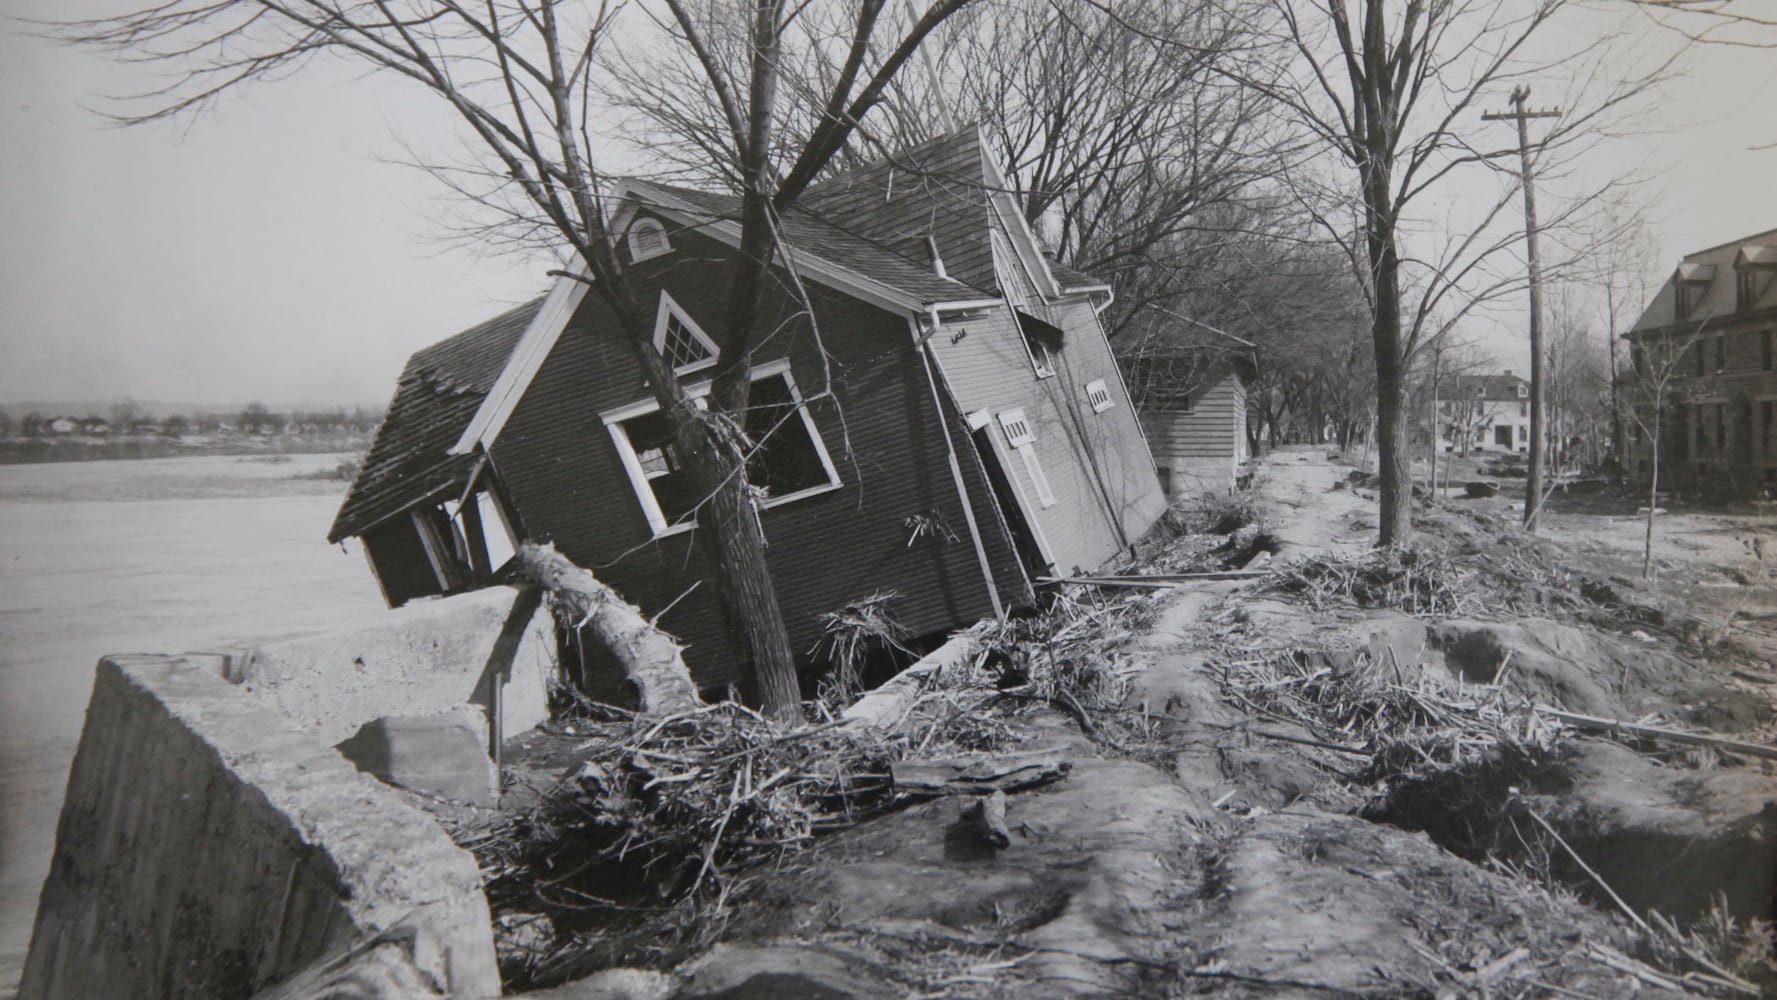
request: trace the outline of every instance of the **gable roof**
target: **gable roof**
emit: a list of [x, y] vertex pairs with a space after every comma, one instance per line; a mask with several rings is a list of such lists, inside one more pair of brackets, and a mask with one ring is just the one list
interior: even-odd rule
[[475, 461], [472, 455], [448, 452], [481, 404], [511, 355], [514, 347], [543, 302], [541, 296], [412, 355], [400, 375], [395, 394], [327, 535], [330, 543], [355, 536], [425, 500], [462, 490]]
[[[1681, 323], [1700, 324], [1712, 319], [1729, 317], [1739, 309], [1736, 284], [1739, 269], [1749, 267], [1765, 270], [1777, 265], [1777, 228], [1686, 255], [1650, 301], [1631, 329], [1631, 334]], [[1753, 308], [1777, 308], [1777, 279], [1767, 275], [1762, 281]], [[1678, 287], [1681, 283], [1697, 290], [1686, 316], [1677, 315]]]

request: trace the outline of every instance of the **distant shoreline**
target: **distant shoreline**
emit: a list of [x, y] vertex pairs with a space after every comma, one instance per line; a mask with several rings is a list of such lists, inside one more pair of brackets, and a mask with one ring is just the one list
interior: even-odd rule
[[150, 459], [198, 456], [274, 456], [364, 452], [371, 438], [366, 434], [338, 434], [334, 435], [275, 435], [250, 437], [241, 435], [133, 436], [115, 437], [70, 436], [0, 439], [0, 465], [35, 464], [92, 461]]

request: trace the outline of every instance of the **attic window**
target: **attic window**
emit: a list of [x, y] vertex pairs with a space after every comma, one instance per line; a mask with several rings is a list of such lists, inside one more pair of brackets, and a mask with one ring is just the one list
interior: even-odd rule
[[[815, 423], [800, 399], [787, 362], [781, 361], [762, 366], [751, 373], [752, 387], [743, 431], [752, 445], [747, 464], [747, 482], [765, 497], [762, 506], [768, 508], [838, 488], [841, 483]], [[656, 537], [693, 527], [699, 496], [675, 444], [670, 422], [651, 399], [602, 414], [650, 529]], [[687, 389], [696, 397], [707, 395], [710, 387], [705, 383]]]
[[661, 294], [653, 340], [653, 345], [677, 373], [684, 374], [705, 368], [716, 362], [718, 350], [714, 342], [664, 290]]
[[632, 263], [637, 263], [669, 253], [672, 249], [662, 224], [653, 218], [643, 217], [638, 219], [628, 228], [627, 237], [629, 252]]
[[1105, 380], [1099, 379], [1087, 383], [1084, 387], [1085, 398], [1095, 414], [1109, 409], [1114, 405]]
[[1033, 369], [1039, 378], [1047, 378], [1056, 374], [1059, 354], [1062, 346], [1063, 335], [1060, 329], [1023, 311], [1014, 311], [1021, 331]]
[[1737, 271], [1736, 278], [1736, 304], [1738, 309], [1744, 310], [1753, 308], [1757, 295], [1757, 284], [1758, 272], [1750, 268], [1742, 268]]
[[1526, 386], [1521, 384], [1516, 387], [1517, 396], [1521, 398], [1526, 398], [1529, 394], [1529, 388]]

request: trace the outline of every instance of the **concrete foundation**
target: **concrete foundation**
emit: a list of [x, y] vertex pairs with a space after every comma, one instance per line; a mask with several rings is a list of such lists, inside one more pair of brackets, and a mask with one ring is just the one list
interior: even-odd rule
[[227, 675], [247, 692], [275, 703], [278, 712], [331, 746], [351, 736], [365, 723], [383, 716], [445, 715], [466, 702], [488, 708], [496, 739], [532, 728], [547, 718], [547, 687], [554, 674], [556, 654], [553, 624], [536, 591], [493, 587], [449, 597], [412, 603], [389, 613], [375, 628], [344, 630], [230, 651]]
[[101, 660], [58, 831], [56, 855], [43, 892], [19, 995], [30, 1000], [93, 998], [245, 998], [303, 969], [325, 954], [399, 926], [407, 945], [403, 961], [429, 992], [407, 994], [474, 998], [498, 996], [500, 989], [488, 914], [474, 857], [454, 846], [430, 818], [374, 779], [357, 771], [326, 743], [221, 676], [226, 660], [215, 656], [117, 656]]

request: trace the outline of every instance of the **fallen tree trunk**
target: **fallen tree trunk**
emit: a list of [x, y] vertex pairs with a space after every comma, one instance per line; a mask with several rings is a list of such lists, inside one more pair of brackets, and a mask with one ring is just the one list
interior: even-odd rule
[[520, 567], [525, 576], [547, 589], [574, 620], [575, 629], [589, 628], [598, 641], [608, 649], [637, 689], [643, 713], [668, 714], [693, 710], [702, 703], [681, 654], [681, 646], [671, 637], [654, 627], [635, 605], [629, 603], [589, 571], [574, 564], [550, 545], [524, 544], [518, 554]]
[[936, 796], [960, 794], [977, 795], [997, 791], [1003, 792], [1016, 791], [1059, 780], [1069, 773], [1072, 766], [1070, 761], [1050, 757], [1024, 758], [1009, 756], [981, 756], [968, 758], [914, 759], [890, 763], [891, 779], [895, 792]]

